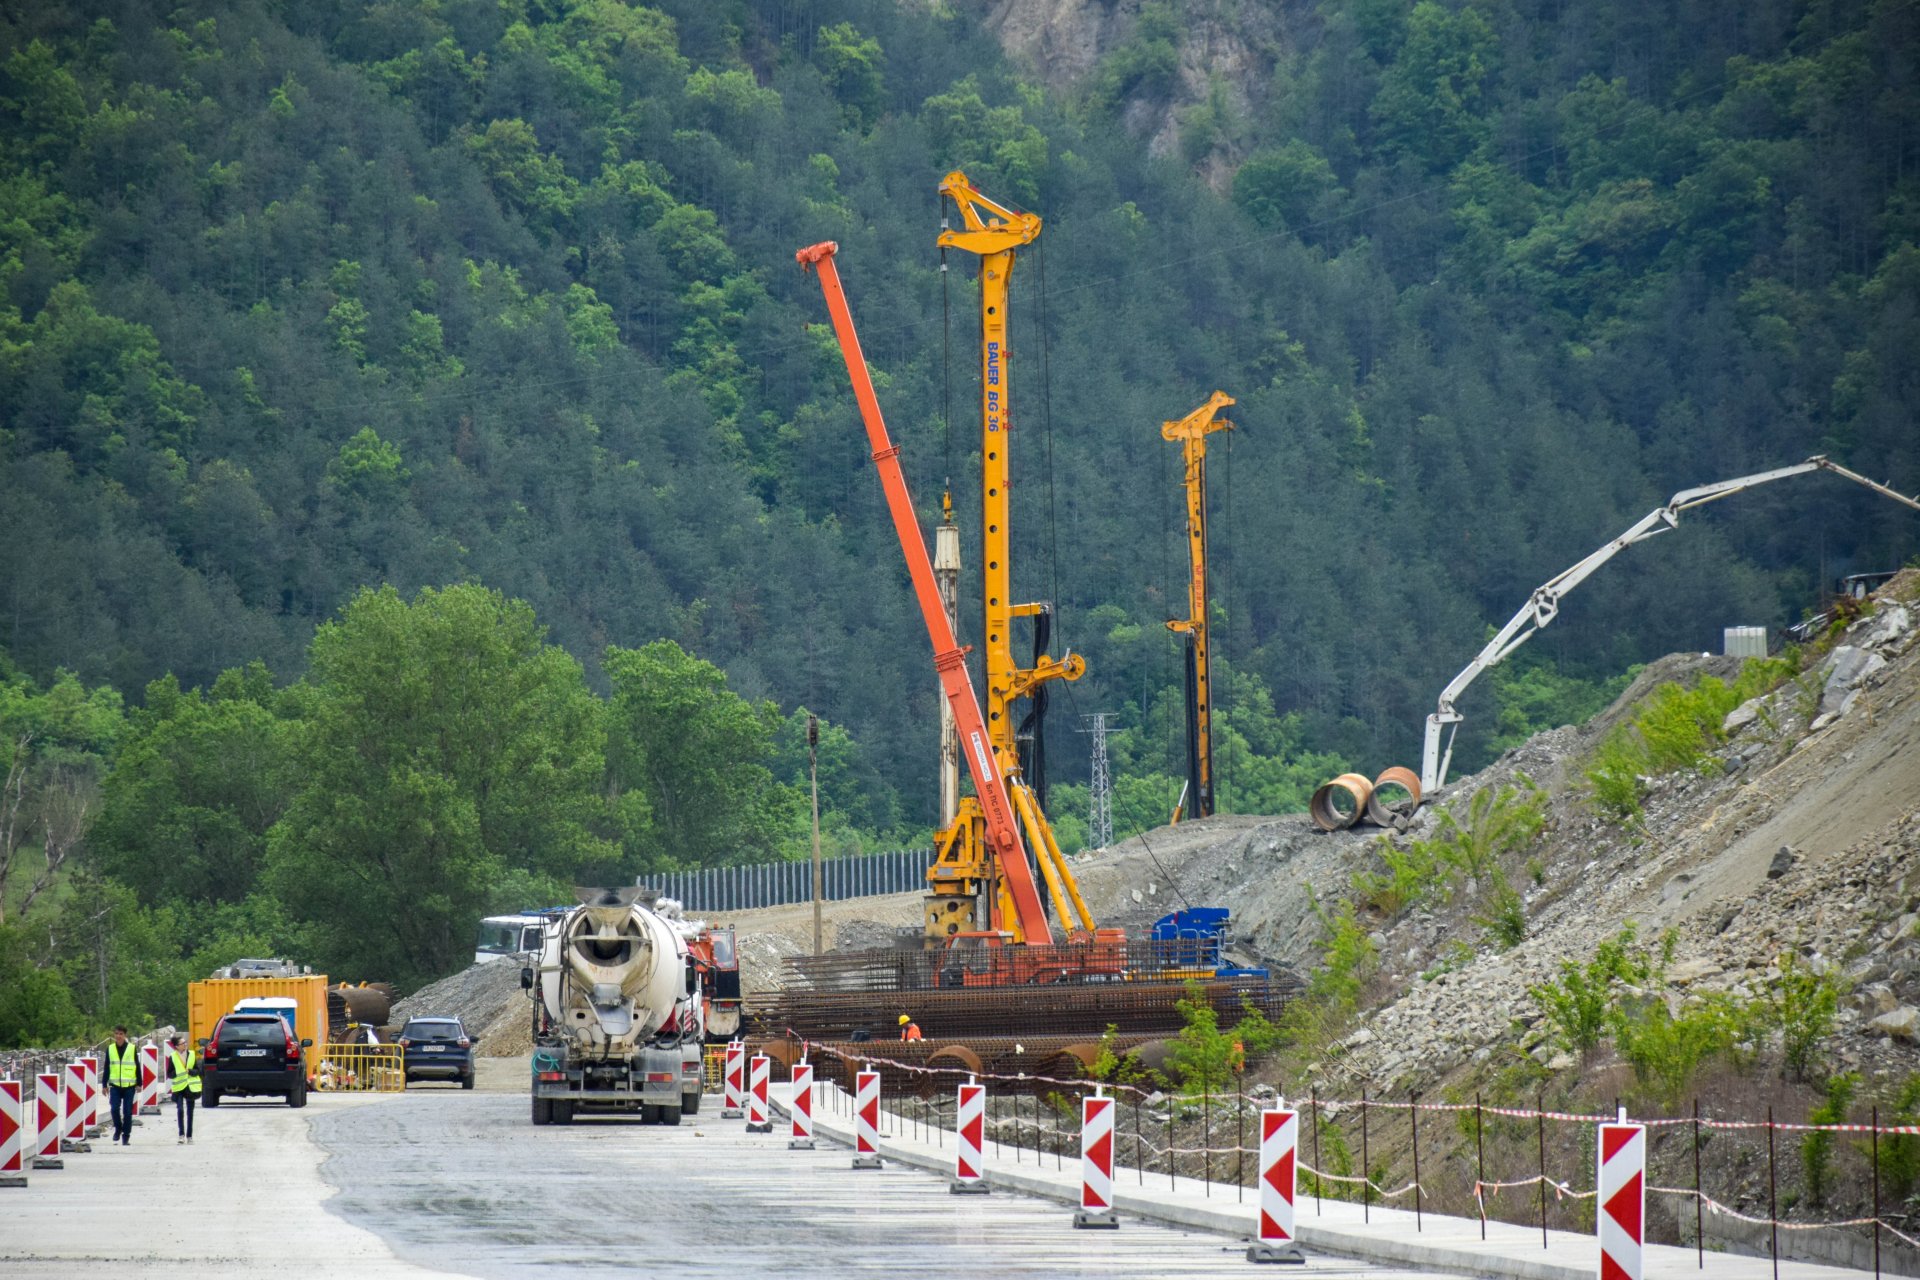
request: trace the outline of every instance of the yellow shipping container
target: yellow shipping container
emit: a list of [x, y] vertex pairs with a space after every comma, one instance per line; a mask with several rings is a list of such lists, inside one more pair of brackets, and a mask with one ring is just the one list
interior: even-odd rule
[[189, 984], [189, 1041], [197, 1047], [199, 1040], [210, 1038], [219, 1018], [234, 1011], [239, 1001], [251, 998], [292, 999], [295, 1003], [294, 1033], [297, 1038], [313, 1040], [314, 1046], [307, 1051], [306, 1061], [308, 1078], [313, 1079], [328, 1039], [326, 975], [307, 975], [298, 977], [212, 979]]

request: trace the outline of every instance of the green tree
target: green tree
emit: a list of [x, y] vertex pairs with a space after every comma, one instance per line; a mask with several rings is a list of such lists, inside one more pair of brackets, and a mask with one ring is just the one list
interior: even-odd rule
[[73, 674], [61, 671], [44, 691], [21, 675], [0, 679], [0, 764], [6, 768], [0, 787], [0, 925], [11, 915], [24, 918], [39, 897], [59, 882], [67, 862], [80, 852], [98, 814], [100, 781], [124, 728], [121, 698], [107, 687], [87, 690]]
[[289, 778], [286, 757], [294, 727], [274, 714], [272, 679], [262, 663], [224, 673], [210, 691], [182, 691], [172, 675], [148, 685], [144, 706], [131, 715], [131, 729], [103, 786], [101, 816], [92, 840], [100, 868], [150, 903], [172, 901], [196, 904], [238, 902], [249, 896], [265, 864], [268, 833], [285, 810]]
[[409, 603], [390, 587], [362, 592], [314, 636], [300, 725], [291, 754], [297, 789], [269, 836], [268, 883], [307, 937], [314, 960], [334, 974], [379, 977], [409, 985], [446, 974], [467, 959], [474, 922], [495, 904], [496, 888], [514, 870], [588, 878], [603, 873], [613, 850], [594, 834], [605, 751], [601, 718], [578, 663], [545, 640], [531, 607], [475, 585], [423, 590]]
[[729, 689], [724, 671], [662, 639], [638, 649], [608, 648], [604, 666], [613, 687], [607, 741], [608, 782], [629, 861], [640, 871], [767, 861], [781, 855], [782, 840], [797, 830], [803, 796], [795, 789], [776, 782], [769, 767], [775, 734], [782, 722], [773, 703], [751, 703]]
[[1384, 75], [1370, 111], [1386, 145], [1409, 152], [1435, 171], [1451, 167], [1487, 136], [1490, 122], [1485, 108], [1497, 62], [1498, 40], [1485, 17], [1474, 7], [1451, 9], [1433, 0], [1419, 0], [1409, 15], [1404, 43]]

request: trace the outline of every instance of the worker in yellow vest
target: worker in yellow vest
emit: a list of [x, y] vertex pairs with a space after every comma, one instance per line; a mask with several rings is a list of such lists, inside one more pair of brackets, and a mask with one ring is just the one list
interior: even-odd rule
[[115, 1026], [114, 1040], [106, 1046], [106, 1069], [112, 1124], [112, 1140], [128, 1146], [132, 1129], [138, 1081], [138, 1046], [130, 1042], [126, 1026]]
[[186, 1047], [186, 1037], [176, 1033], [169, 1042], [170, 1086], [175, 1107], [178, 1132], [177, 1144], [191, 1144], [193, 1140], [193, 1121], [195, 1105], [202, 1088], [198, 1051]]

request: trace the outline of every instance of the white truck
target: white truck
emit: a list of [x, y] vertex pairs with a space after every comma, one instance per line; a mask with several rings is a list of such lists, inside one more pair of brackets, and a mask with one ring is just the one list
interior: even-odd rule
[[700, 1045], [699, 984], [681, 929], [639, 902], [639, 888], [577, 889], [581, 905], [553, 919], [545, 928], [537, 963], [522, 968], [522, 983], [534, 1002], [534, 1046], [531, 1074], [533, 1124], [568, 1124], [581, 1113], [637, 1113], [645, 1123], [678, 1124], [683, 1113], [687, 1051]]

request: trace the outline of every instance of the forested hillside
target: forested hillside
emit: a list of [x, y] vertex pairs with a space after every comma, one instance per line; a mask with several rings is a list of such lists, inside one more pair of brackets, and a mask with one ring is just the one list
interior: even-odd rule
[[[0, 640], [33, 698], [56, 678], [140, 705], [156, 679], [190, 690], [258, 661], [268, 691], [304, 674], [316, 631], [364, 587], [479, 583], [527, 604], [608, 707], [621, 697], [606, 652], [670, 638], [780, 725], [805, 706], [843, 727], [851, 827], [912, 833], [930, 818], [934, 700], [925, 646], [814, 286], [792, 266], [797, 245], [832, 238], [924, 512], [950, 476], [966, 520], [975, 437], [972, 261], [939, 273], [937, 180], [951, 167], [1048, 221], [1015, 275], [1016, 591], [1060, 602], [1054, 643], [1087, 655], [1090, 675], [1054, 704], [1053, 775], [1084, 776], [1073, 713], [1118, 710], [1125, 829], [1151, 818], [1177, 771], [1175, 650], [1162, 625], [1184, 591], [1175, 454], [1156, 429], [1222, 387], [1241, 400], [1213, 466], [1226, 806], [1275, 808], [1335, 756], [1376, 766], [1411, 758], [1435, 691], [1533, 587], [1681, 487], [1824, 453], [1908, 491], [1919, 489], [1920, 12], [1910, 1], [1748, 4], [1351, 0], [1260, 11], [1273, 73], [1261, 92], [1176, 104], [1196, 33], [1240, 21], [1232, 4], [1125, 4], [1091, 72], [1051, 91], [1004, 55], [971, 9], [880, 0], [357, 2], [12, 5], [0, 27]], [[1893, 567], [1920, 549], [1911, 514], [1820, 478], [1732, 501], [1595, 577], [1520, 665], [1480, 689], [1470, 759], [1531, 726], [1592, 707], [1619, 670], [1665, 650], [1715, 646], [1721, 625], [1791, 620], [1838, 571]], [[1139, 124], [1172, 113], [1181, 145], [1152, 156]], [[252, 701], [304, 726], [301, 687]], [[595, 814], [592, 839], [621, 844], [621, 824]]]

